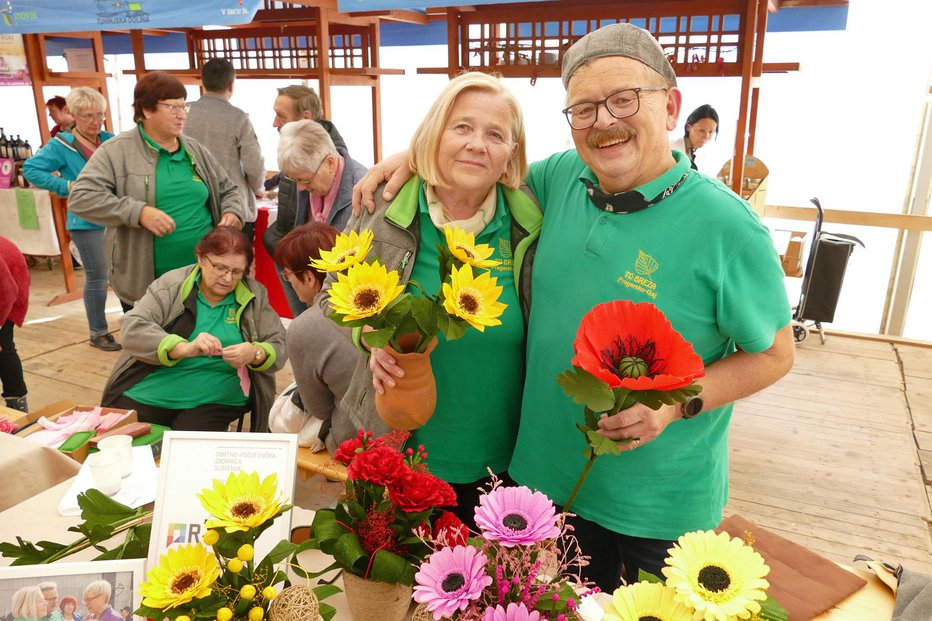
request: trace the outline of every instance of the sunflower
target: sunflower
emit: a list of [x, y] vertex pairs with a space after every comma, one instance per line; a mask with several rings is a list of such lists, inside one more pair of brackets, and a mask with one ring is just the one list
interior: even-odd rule
[[585, 370], [615, 388], [619, 387], [631, 390], [667, 391], [685, 387], [704, 374], [702, 361], [687, 341], [678, 333], [660, 310], [651, 303], [633, 303], [629, 301], [614, 301], [596, 306], [583, 317], [574, 342], [575, 355], [572, 364]]
[[261, 525], [276, 516], [283, 505], [278, 497], [277, 477], [274, 473], [260, 483], [258, 473], [235, 472], [229, 475], [226, 483], [214, 480], [212, 490], [204, 489], [198, 496], [202, 505], [215, 519], [206, 520], [207, 528], [225, 528], [226, 532], [245, 531]]
[[398, 284], [399, 277], [396, 271], [388, 271], [384, 265], [377, 262], [372, 264], [366, 263], [359, 263], [351, 267], [346, 274], [339, 274], [337, 282], [333, 284], [330, 293], [330, 304], [335, 312], [345, 316], [342, 321], [350, 321], [377, 315], [393, 300], [402, 293], [404, 286]]
[[667, 584], [676, 590], [676, 600], [695, 610], [694, 618], [709, 621], [732, 621], [749, 618], [760, 611], [759, 600], [765, 600], [769, 583], [763, 578], [770, 572], [762, 557], [740, 539], [731, 537], [726, 533], [717, 534], [713, 531], [694, 531], [681, 536], [671, 550], [666, 566], [661, 570], [667, 579]]
[[638, 582], [615, 590], [612, 597], [612, 602], [606, 606], [603, 621], [691, 621], [693, 617], [691, 609], [676, 601], [675, 596], [677, 591], [661, 583]]
[[314, 260], [309, 263], [309, 267], [325, 272], [342, 271], [364, 260], [370, 251], [373, 238], [373, 233], [369, 230], [363, 230], [360, 234], [353, 230], [348, 234], [342, 233], [337, 236], [334, 245], [331, 250], [320, 250], [320, 259]]
[[148, 580], [140, 585], [140, 592], [143, 597], [143, 605], [164, 611], [187, 603], [196, 598], [202, 598], [211, 594], [211, 587], [220, 575], [221, 571], [216, 558], [204, 546], [192, 544], [169, 549], [160, 559], [158, 565], [149, 570], [147, 576]]
[[444, 231], [447, 245], [454, 256], [463, 263], [478, 268], [491, 268], [500, 265], [501, 261], [488, 259], [494, 251], [488, 244], [475, 244], [475, 235], [457, 227], [444, 226]]
[[497, 286], [497, 279], [485, 272], [474, 279], [471, 266], [465, 263], [458, 271], [454, 266], [451, 272], [451, 284], [444, 283], [442, 287], [444, 299], [444, 307], [449, 314], [462, 318], [481, 332], [487, 326], [501, 325], [501, 321], [497, 319], [503, 312], [507, 306], [497, 301], [502, 292], [502, 287]]

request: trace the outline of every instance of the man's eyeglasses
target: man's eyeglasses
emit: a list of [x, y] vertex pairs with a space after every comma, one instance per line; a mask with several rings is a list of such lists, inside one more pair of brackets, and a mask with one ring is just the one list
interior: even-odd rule
[[171, 104], [163, 102], [158, 102], [159, 106], [160, 105], [166, 106], [172, 114], [178, 115], [180, 112], [189, 113], [191, 108], [191, 104]]
[[245, 270], [237, 268], [231, 268], [227, 266], [215, 264], [206, 254], [204, 257], [218, 276], [222, 276], [231, 275], [235, 278], [240, 278], [245, 274]]
[[639, 87], [618, 91], [599, 101], [577, 103], [565, 108], [563, 112], [571, 128], [578, 130], [587, 129], [593, 126], [598, 118], [598, 107], [604, 105], [607, 111], [616, 119], [623, 119], [634, 115], [639, 111], [640, 97], [640, 92], [657, 91], [667, 91], [667, 87]]
[[88, 122], [94, 120], [101, 121], [105, 121], [108, 116], [104, 113], [87, 113], [85, 114], [78, 114], [77, 117], [83, 121], [87, 121]]
[[326, 159], [328, 155], [324, 155], [324, 156], [320, 161], [311, 177], [306, 179], [297, 179], [283, 174], [282, 177], [291, 181], [296, 185], [300, 185], [309, 186], [311, 182], [315, 179], [323, 163]]

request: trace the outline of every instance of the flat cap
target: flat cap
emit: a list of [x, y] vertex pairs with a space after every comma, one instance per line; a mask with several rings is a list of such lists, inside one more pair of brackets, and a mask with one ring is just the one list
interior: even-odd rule
[[641, 62], [661, 75], [669, 86], [676, 86], [676, 76], [671, 65], [658, 42], [649, 32], [630, 23], [617, 23], [600, 28], [586, 35], [572, 45], [563, 57], [562, 66], [562, 82], [566, 88], [571, 77], [579, 67], [592, 60], [605, 57], [618, 56], [630, 58]]

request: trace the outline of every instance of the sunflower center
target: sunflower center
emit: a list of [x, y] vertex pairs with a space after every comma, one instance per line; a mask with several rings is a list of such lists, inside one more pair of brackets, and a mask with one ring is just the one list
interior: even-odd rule
[[726, 590], [731, 585], [731, 580], [727, 572], [720, 567], [712, 565], [707, 565], [700, 570], [698, 576], [698, 583], [707, 590], [711, 592], [718, 593]]
[[457, 248], [461, 251], [468, 257], [472, 259], [476, 258], [477, 255], [468, 247], [464, 246], [460, 244], [457, 244]]
[[459, 307], [469, 314], [476, 314], [479, 309], [479, 302], [473, 294], [463, 292], [459, 298]]
[[175, 594], [180, 594], [187, 591], [197, 583], [199, 575], [194, 571], [187, 571], [176, 576], [172, 581], [170, 587], [171, 592]]
[[648, 367], [645, 361], [635, 356], [626, 356], [619, 362], [617, 370], [620, 375], [630, 378], [637, 378], [648, 374]]
[[510, 530], [515, 531], [522, 531], [526, 529], [528, 525], [528, 523], [526, 519], [520, 515], [513, 513], [505, 516], [502, 520], [503, 525]]
[[651, 615], [647, 615], [645, 616], [641, 616], [638, 621], [663, 621], [663, 620], [655, 616]]
[[254, 502], [248, 501], [241, 501], [232, 506], [230, 511], [232, 516], [239, 519], [245, 519], [250, 517], [259, 512], [259, 507]]
[[354, 306], [358, 309], [363, 310], [367, 310], [377, 306], [380, 298], [379, 293], [376, 289], [368, 288], [357, 292], [353, 299]]
[[466, 581], [463, 575], [459, 573], [451, 573], [446, 576], [441, 585], [442, 589], [447, 593], [451, 593], [456, 591], [464, 586]]
[[356, 257], [358, 249], [352, 248], [344, 252], [337, 256], [335, 263], [340, 263], [349, 258]]

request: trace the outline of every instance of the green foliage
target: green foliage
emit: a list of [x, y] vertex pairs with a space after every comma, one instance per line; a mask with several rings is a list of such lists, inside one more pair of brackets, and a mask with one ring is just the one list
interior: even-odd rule
[[572, 398], [573, 402], [585, 406], [595, 412], [604, 412], [609, 410], [614, 406], [615, 398], [607, 383], [599, 379], [587, 371], [575, 366], [572, 370], [561, 372], [557, 377], [557, 381], [563, 388], [565, 393]]
[[770, 621], [788, 621], [788, 611], [778, 603], [768, 594], [767, 598], [761, 604], [761, 611], [757, 614], [761, 618]]

